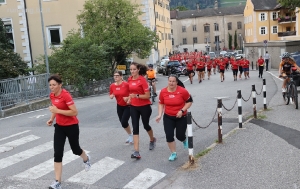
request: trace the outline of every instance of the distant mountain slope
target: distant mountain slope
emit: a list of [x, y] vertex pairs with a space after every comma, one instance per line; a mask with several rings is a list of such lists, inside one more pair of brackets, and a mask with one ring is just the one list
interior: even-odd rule
[[[179, 6], [184, 6], [191, 10], [195, 10], [197, 8], [196, 4], [199, 3], [200, 7], [200, 9], [211, 8], [213, 8], [215, 0], [171, 0], [170, 5], [171, 9], [172, 8]], [[218, 0], [218, 5], [219, 7], [236, 6], [240, 4], [244, 5], [246, 4], [246, 0]]]

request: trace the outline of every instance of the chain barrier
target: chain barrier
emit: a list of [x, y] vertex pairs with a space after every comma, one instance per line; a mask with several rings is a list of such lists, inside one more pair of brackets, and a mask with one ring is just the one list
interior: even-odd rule
[[250, 100], [252, 94], [252, 90], [249, 97], [246, 101], [243, 97], [242, 95], [241, 98], [244, 99], [242, 100], [246, 102]]
[[261, 95], [261, 94], [263, 90], [263, 85], [262, 85], [260, 93], [257, 93], [256, 89], [255, 91], [257, 95]]
[[234, 108], [237, 102], [238, 99], [237, 96], [234, 104], [232, 108], [228, 109], [225, 107], [223, 103], [222, 102], [222, 106], [225, 110], [230, 111]]
[[194, 119], [192, 115], [192, 120], [195, 124], [196, 126], [202, 129], [208, 128], [212, 123], [215, 117], [217, 112], [217, 107], [214, 114], [214, 115], [211, 121], [207, 126], [203, 127], [198, 124]]

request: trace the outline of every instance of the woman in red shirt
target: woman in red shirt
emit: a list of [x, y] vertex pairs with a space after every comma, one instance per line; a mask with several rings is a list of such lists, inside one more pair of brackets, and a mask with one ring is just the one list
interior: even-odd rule
[[232, 69], [233, 73], [234, 81], [237, 81], [237, 76], [238, 72], [239, 64], [233, 55], [230, 60], [230, 62]]
[[259, 76], [257, 77], [262, 78], [264, 66], [264, 60], [261, 55], [257, 62], [259, 69]]
[[208, 81], [210, 79], [211, 73], [211, 69], [213, 65], [213, 60], [211, 59], [207, 59], [206, 66], [208, 74]]
[[225, 66], [226, 68], [226, 63], [221, 56], [219, 63], [218, 61], [219, 65], [218, 63], [219, 66], [220, 72], [221, 83], [222, 82], [225, 80], [224, 76]]
[[176, 128], [176, 137], [179, 141], [183, 142], [184, 148], [188, 149], [188, 142], [185, 134], [187, 127], [187, 121], [186, 117], [187, 109], [191, 107], [193, 101], [188, 91], [184, 88], [179, 86], [178, 83], [179, 81], [177, 77], [172, 74], [168, 79], [168, 86], [161, 90], [159, 97], [158, 116], [155, 118], [158, 123], [161, 119], [163, 113], [164, 113], [163, 117], [163, 121], [164, 129], [168, 146], [171, 152], [169, 159], [169, 161], [173, 161], [177, 159], [176, 146], [174, 138], [174, 132]]
[[187, 59], [186, 66], [187, 71], [190, 81], [191, 85], [192, 84], [193, 78], [194, 75], [192, 74], [195, 74], [194, 70], [195, 64], [190, 58], [188, 61]]
[[198, 81], [199, 83], [202, 82], [203, 78], [204, 79], [205, 63], [202, 58], [198, 57], [200, 58], [197, 58], [195, 62], [196, 70], [198, 73]]
[[114, 73], [114, 77], [115, 83], [110, 84], [110, 89], [109, 96], [112, 100], [115, 96], [117, 103], [117, 112], [119, 119], [120, 122], [122, 126], [125, 130], [129, 136], [126, 142], [132, 144], [133, 142], [133, 137], [131, 131], [131, 129], [128, 122], [130, 117], [130, 107], [125, 100], [128, 101], [129, 93], [129, 86], [127, 82], [123, 81], [122, 75], [122, 71], [117, 71]]
[[141, 116], [144, 127], [148, 134], [150, 139], [149, 150], [155, 149], [156, 139], [153, 135], [153, 131], [149, 123], [150, 117], [152, 113], [150, 98], [149, 86], [147, 81], [144, 76], [146, 74], [147, 68], [146, 66], [133, 62], [130, 66], [131, 75], [128, 79], [129, 89], [129, 98], [127, 102], [131, 104], [130, 111], [131, 121], [132, 119], [133, 134], [134, 148], [135, 152], [130, 157], [133, 158], [140, 159], [141, 157], [139, 151], [139, 120]]
[[55, 129], [54, 136], [54, 163], [55, 181], [48, 187], [51, 189], [60, 188], [61, 186], [62, 165], [62, 161], [64, 152], [64, 146], [67, 137], [73, 153], [74, 154], [80, 156], [83, 160], [85, 167], [86, 172], [91, 168], [90, 160], [90, 156], [86, 154], [85, 150], [82, 150], [79, 144], [79, 122], [77, 118], [78, 111], [69, 92], [62, 88], [62, 81], [59, 75], [53, 75], [48, 78], [49, 87], [51, 91], [50, 98], [52, 104], [49, 108], [50, 112], [52, 113], [51, 118], [47, 121], [47, 125], [50, 126], [53, 124], [54, 119], [56, 119], [56, 123], [54, 125]]

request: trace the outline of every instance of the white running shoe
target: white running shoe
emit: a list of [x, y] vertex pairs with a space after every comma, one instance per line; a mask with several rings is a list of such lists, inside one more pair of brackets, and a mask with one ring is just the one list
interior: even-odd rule
[[286, 89], [284, 88], [282, 88], [282, 92], [286, 92]]
[[89, 155], [87, 154], [88, 159], [85, 163], [84, 161], [83, 163], [85, 170], [85, 171], [89, 171], [91, 167], [90, 159], [91, 159]]
[[49, 187], [49, 189], [62, 189], [61, 184], [60, 182], [56, 181], [54, 181]]

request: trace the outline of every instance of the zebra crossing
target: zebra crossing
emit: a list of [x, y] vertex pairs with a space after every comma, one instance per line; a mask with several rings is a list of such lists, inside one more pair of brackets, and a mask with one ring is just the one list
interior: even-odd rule
[[[0, 170], [1, 171], [6, 168], [9, 169], [14, 169], [14, 166], [20, 168], [20, 163], [24, 162], [36, 156], [53, 150], [53, 141], [48, 141], [29, 148], [25, 150], [23, 150], [22, 146], [41, 139], [41, 137], [33, 135], [29, 129], [0, 139]], [[87, 185], [92, 186], [109, 174], [115, 172], [114, 174], [127, 174], [117, 171], [127, 162], [111, 157], [105, 157], [97, 161], [92, 161], [92, 166], [91, 170], [87, 172], [83, 170], [78, 172], [72, 172], [72, 176], [63, 180], [63, 183], [75, 183], [81, 185]], [[41, 162], [36, 163], [29, 168], [25, 168], [16, 174], [6, 175], [11, 179], [37, 180], [50, 173], [52, 173], [54, 177], [53, 158], [52, 157]], [[129, 182], [120, 187], [126, 189], [145, 189], [149, 188], [166, 176], [166, 174], [149, 168], [146, 168], [137, 175]], [[64, 152], [63, 165], [66, 165], [76, 160], [81, 159], [80, 157], [73, 154], [71, 150]], [[10, 155], [11, 156], [3, 157], [1, 155], [9, 151]], [[17, 186], [10, 186], [7, 188], [14, 188]], [[46, 188], [50, 183], [45, 183]], [[18, 149], [16, 153], [13, 152]]]

